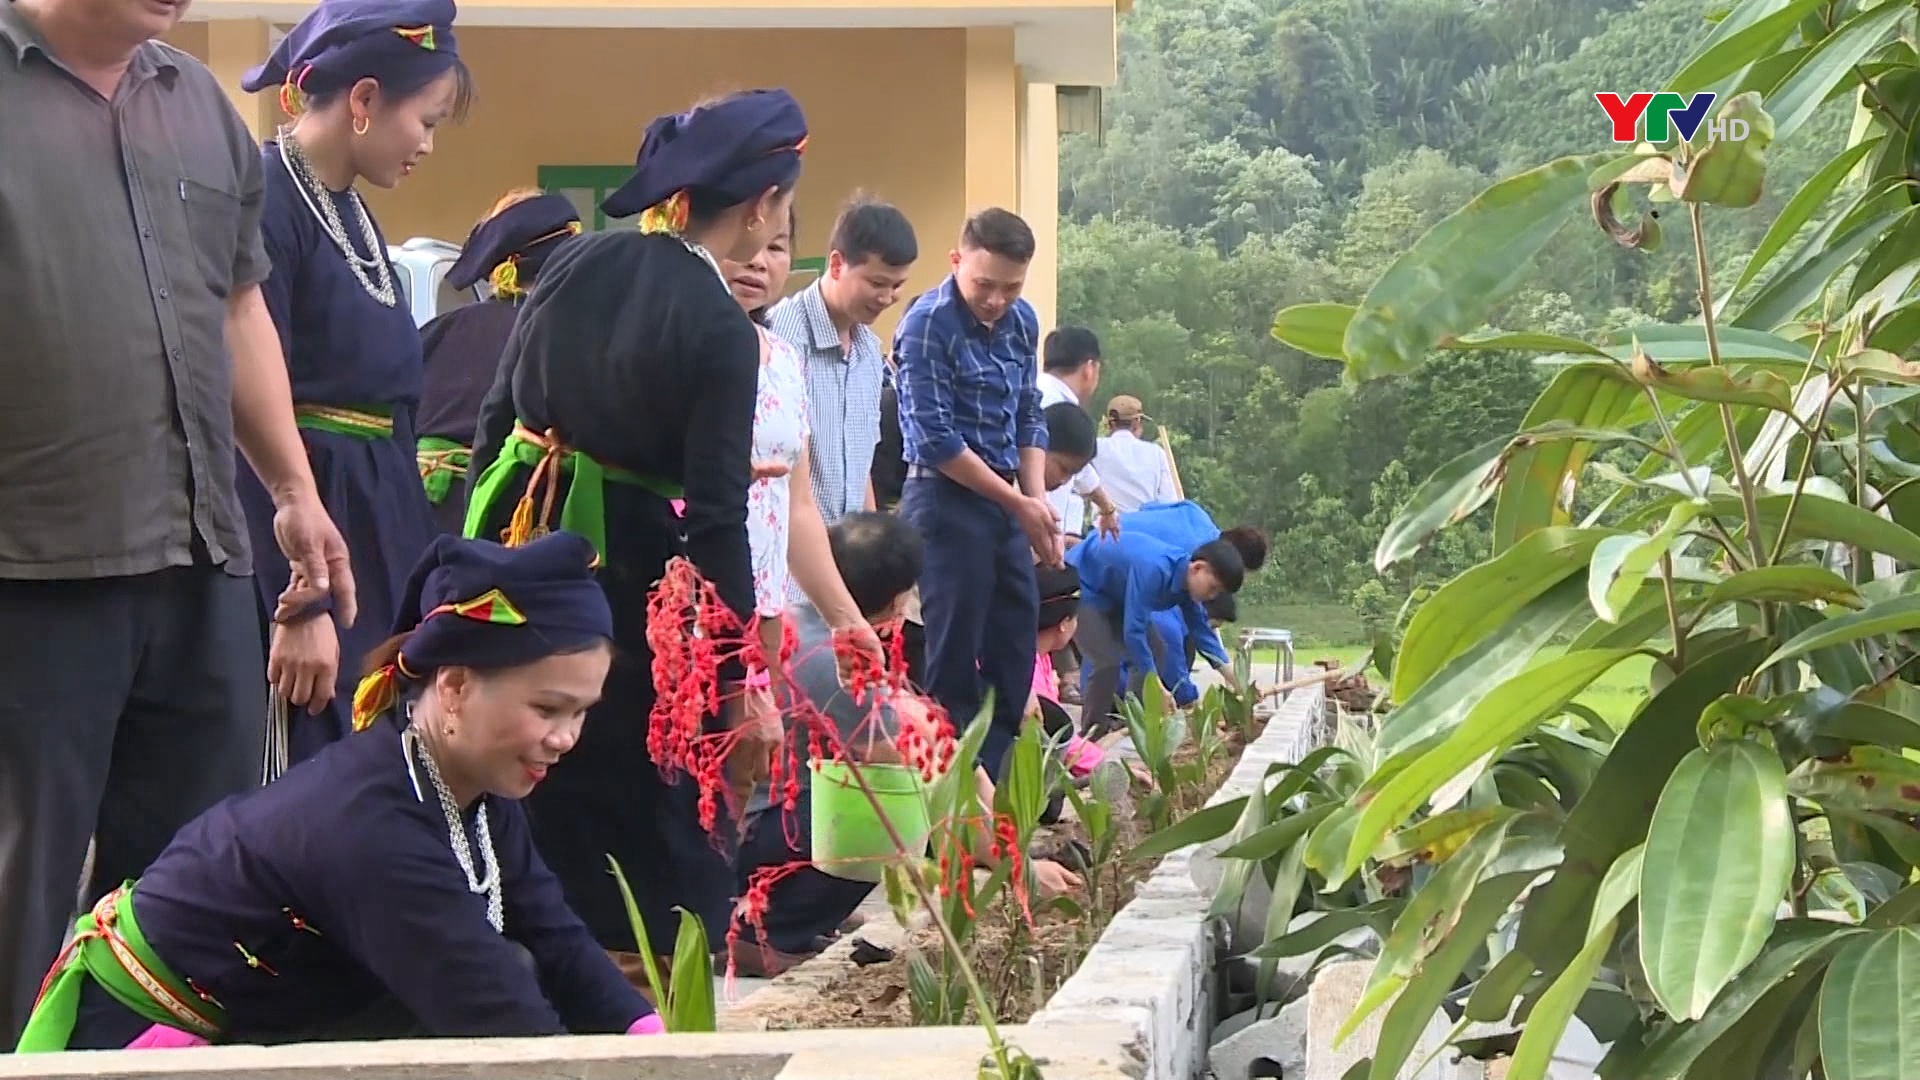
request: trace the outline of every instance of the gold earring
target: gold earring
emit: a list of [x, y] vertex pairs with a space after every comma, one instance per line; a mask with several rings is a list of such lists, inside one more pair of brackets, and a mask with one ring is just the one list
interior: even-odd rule
[[354, 119], [352, 127], [353, 133], [357, 136], [365, 136], [370, 128], [370, 120], [368, 117], [360, 116]]

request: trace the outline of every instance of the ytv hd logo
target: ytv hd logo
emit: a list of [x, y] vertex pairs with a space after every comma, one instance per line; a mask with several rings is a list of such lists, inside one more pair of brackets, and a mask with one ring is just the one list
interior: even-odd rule
[[[1677, 135], [1680, 140], [1691, 143], [1716, 100], [1716, 94], [1709, 92], [1695, 93], [1689, 100], [1673, 92], [1638, 92], [1623, 99], [1618, 93], [1600, 92], [1594, 95], [1612, 123], [1612, 140], [1618, 144], [1633, 144], [1643, 140], [1637, 133], [1643, 116], [1645, 120], [1644, 141], [1657, 145], [1666, 143]], [[1717, 119], [1704, 124], [1710, 142], [1744, 141], [1751, 131], [1747, 120], [1734, 117]]]

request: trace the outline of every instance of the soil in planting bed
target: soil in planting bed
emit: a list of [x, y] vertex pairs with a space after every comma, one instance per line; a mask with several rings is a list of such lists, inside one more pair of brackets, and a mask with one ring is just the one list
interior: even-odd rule
[[[992, 909], [980, 913], [971, 950], [976, 972], [996, 1004], [996, 1020], [1009, 1024], [1025, 1023], [1072, 974], [1116, 913], [1132, 899], [1138, 886], [1151, 875], [1158, 862], [1128, 860], [1123, 857], [1151, 828], [1134, 803], [1149, 790], [1137, 776], [1128, 794], [1115, 801], [1115, 816], [1122, 830], [1116, 850], [1122, 854], [1100, 870], [1097, 907], [1077, 913], [1063, 912], [1034, 897], [1030, 924], [1005, 891]], [[768, 1009], [762, 1016], [772, 1031], [914, 1026], [908, 988], [908, 956], [918, 950], [936, 962], [943, 947], [936, 929], [924, 926], [908, 932], [905, 945], [891, 959], [856, 968], [805, 1001]], [[1225, 749], [1176, 813], [1176, 820], [1200, 809], [1238, 763], [1247, 741], [1235, 732], [1224, 732]], [[1056, 857], [1074, 842], [1086, 843], [1085, 829], [1075, 820], [1037, 832], [1032, 857]], [[1176, 761], [1192, 762], [1198, 753], [1191, 741], [1176, 754]], [[1090, 892], [1083, 886], [1072, 899], [1081, 906], [1089, 904]], [[965, 1023], [974, 1022], [971, 1008]]]

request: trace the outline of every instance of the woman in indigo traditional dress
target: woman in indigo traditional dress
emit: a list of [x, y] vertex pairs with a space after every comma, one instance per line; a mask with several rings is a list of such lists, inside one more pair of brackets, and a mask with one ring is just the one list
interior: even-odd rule
[[488, 302], [460, 306], [438, 316], [421, 328], [426, 373], [418, 418], [418, 467], [441, 532], [461, 535], [466, 513], [466, 475], [481, 404], [491, 386], [521, 301], [534, 284], [542, 266], [565, 240], [582, 232], [579, 215], [567, 198], [533, 189], [520, 189], [504, 194], [484, 220], [474, 228], [444, 282], [452, 289], [465, 290], [487, 277], [492, 291]]
[[[324, 609], [279, 609], [276, 591], [288, 574], [272, 540], [273, 496], [243, 469], [240, 495], [249, 520], [263, 609], [273, 620], [270, 666], [280, 697], [316, 715], [291, 720], [282, 745], [295, 761], [348, 732], [354, 663], [374, 646], [397, 611], [406, 575], [437, 533], [417, 469], [414, 418], [423, 380], [420, 338], [386, 255], [384, 238], [354, 187], [357, 181], [392, 188], [432, 151], [435, 128], [461, 113], [469, 96], [469, 78], [454, 49], [452, 0], [323, 0], [242, 83], [250, 93], [276, 87], [293, 122], [264, 145], [265, 197], [262, 228], [273, 271], [263, 289], [287, 359], [295, 410], [323, 501], [346, 538], [359, 590], [359, 621], [341, 628]], [[344, 659], [336, 686], [318, 686], [298, 676], [296, 658], [335, 651]]]
[[661, 1021], [565, 904], [560, 886], [538, 855], [520, 802], [576, 744], [588, 710], [599, 698], [611, 658], [612, 615], [592, 572], [596, 554], [585, 538], [559, 532], [519, 549], [443, 536], [434, 542], [408, 582], [404, 610], [363, 684], [355, 723], [368, 729], [326, 747], [263, 789], [227, 799], [187, 826], [140, 879], [110, 893], [76, 925], [74, 943], [54, 965], [18, 1048], [20, 1052], [401, 1038], [657, 1033]]
[[[761, 341], [755, 325], [730, 293], [717, 261], [749, 262], [787, 221], [807, 133], [803, 111], [785, 91], [752, 91], [656, 120], [646, 129], [633, 176], [602, 205], [611, 218], [642, 215], [642, 229], [599, 232], [568, 243], [548, 262], [526, 303], [484, 408], [470, 472], [468, 535], [516, 540], [557, 505], [560, 527], [589, 534], [604, 551], [600, 579], [613, 609], [618, 657], [577, 754], [558, 767], [528, 805], [539, 849], [566, 888], [568, 900], [602, 944], [634, 971], [636, 943], [606, 861], [610, 853], [627, 867], [650, 938], [661, 949], [676, 939], [676, 905], [700, 917], [716, 949], [727, 934], [734, 886], [724, 813], [710, 836], [700, 823], [698, 787], [687, 777], [667, 782], [648, 753], [649, 714], [656, 700], [647, 635], [647, 596], [670, 560], [684, 551], [743, 628], [752, 624], [755, 606], [746, 518]], [[722, 720], [744, 736], [733, 755], [734, 783], [749, 786], [766, 774], [782, 728], [769, 692], [741, 693], [750, 673], [732, 659], [718, 671], [728, 700]], [[843, 628], [878, 658], [872, 631], [861, 622]], [[716, 634], [715, 651], [740, 651]], [[674, 499], [684, 499], [684, 520], [674, 514]]]

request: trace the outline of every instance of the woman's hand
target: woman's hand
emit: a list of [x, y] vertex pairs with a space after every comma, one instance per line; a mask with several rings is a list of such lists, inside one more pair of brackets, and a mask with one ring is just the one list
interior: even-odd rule
[[759, 461], [752, 464], [751, 478], [755, 482], [788, 476], [792, 468], [785, 462], [774, 460], [772, 461]]
[[1058, 514], [1047, 500], [1041, 497], [1023, 495], [1013, 504], [1012, 513], [1028, 538], [1033, 551], [1040, 563], [1056, 569], [1063, 563], [1064, 547]]
[[834, 630], [835, 656], [842, 686], [851, 686], [856, 665], [863, 662], [871, 664], [874, 674], [866, 681], [871, 682], [880, 681], [887, 669], [888, 660], [885, 648], [871, 625], [864, 620], [860, 620]]
[[1079, 875], [1069, 870], [1061, 863], [1048, 859], [1041, 859], [1032, 861], [1031, 868], [1033, 882], [1043, 898], [1051, 898], [1069, 893], [1080, 888], [1083, 882]]
[[276, 540], [293, 572], [293, 581], [280, 603], [298, 608], [309, 607], [329, 596], [340, 626], [352, 626], [357, 616], [356, 590], [347, 545], [316, 494], [279, 504], [273, 524]]
[[774, 756], [784, 745], [784, 725], [771, 687], [750, 687], [743, 693], [733, 750], [728, 759], [728, 771], [734, 795], [744, 802], [756, 785], [769, 777]]
[[266, 677], [277, 693], [292, 705], [305, 707], [309, 713], [317, 715], [329, 704], [335, 695], [339, 664], [339, 639], [334, 619], [322, 612], [287, 623], [276, 622], [272, 627]]

